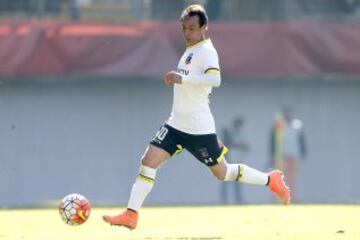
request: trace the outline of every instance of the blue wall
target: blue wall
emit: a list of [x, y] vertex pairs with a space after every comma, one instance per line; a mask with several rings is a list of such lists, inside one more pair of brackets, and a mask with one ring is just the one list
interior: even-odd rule
[[[0, 206], [25, 206], [41, 204], [58, 200], [68, 193], [77, 192], [84, 194], [94, 203], [105, 204], [126, 204], [131, 186], [137, 174], [139, 160], [148, 142], [169, 114], [172, 100], [172, 89], [163, 85], [159, 80], [118, 79], [114, 80], [68, 80], [64, 79], [50, 81], [37, 80], [3, 81], [0, 87], [0, 107], [1, 111], [0, 124]], [[328, 81], [324, 80], [262, 81], [256, 80], [238, 81], [225, 79], [221, 88], [214, 90], [211, 103], [218, 129], [230, 124], [232, 118], [239, 114], [246, 118], [245, 134], [251, 146], [250, 152], [246, 154], [243, 161], [249, 165], [264, 171], [269, 169], [268, 142], [270, 129], [275, 111], [283, 104], [293, 105], [297, 114], [304, 122], [309, 148], [309, 155], [300, 169], [298, 185], [298, 202], [359, 202], [360, 198], [359, 178], [357, 173], [360, 168], [360, 81]], [[160, 169], [155, 187], [145, 204], [220, 204], [220, 182], [213, 178], [208, 170], [187, 153], [183, 153], [170, 161]], [[273, 201], [267, 189], [259, 186], [242, 185], [244, 203], [265, 203]]]

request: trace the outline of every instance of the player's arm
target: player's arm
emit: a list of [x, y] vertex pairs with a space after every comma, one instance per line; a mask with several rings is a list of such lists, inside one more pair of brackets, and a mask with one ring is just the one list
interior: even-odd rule
[[215, 87], [219, 87], [221, 83], [221, 76], [219, 68], [218, 57], [216, 51], [209, 51], [206, 56], [202, 59], [203, 72], [193, 73], [189, 73], [188, 75], [177, 73], [179, 72], [173, 71], [169, 72], [165, 75], [164, 82], [168, 85], [176, 83], [179, 84], [189, 84], [207, 86]]
[[178, 84], [182, 84], [182, 80], [183, 76], [175, 71], [171, 71], [167, 73], [166, 72], [164, 79], [165, 84], [167, 85], [176, 84], [174, 83]]
[[215, 68], [208, 68], [204, 73], [184, 75], [182, 78], [182, 82], [185, 84], [190, 84], [206, 86], [219, 87], [221, 83], [221, 79], [220, 70]]
[[204, 50], [202, 55], [201, 56], [200, 63], [202, 70], [201, 72], [191, 73], [188, 75], [182, 77], [182, 82], [185, 84], [201, 85], [204, 86], [219, 87], [221, 83], [221, 77], [219, 65], [218, 55], [215, 49], [212, 49], [208, 50]]
[[208, 86], [216, 87], [220, 86], [221, 82], [220, 72], [221, 71], [212, 69], [211, 72], [206, 72], [202, 74], [193, 74], [185, 75], [178, 73], [174, 71], [171, 71], [166, 74], [164, 80], [165, 84], [169, 85], [174, 84], [182, 84], [182, 83], [186, 84], [190, 84]]

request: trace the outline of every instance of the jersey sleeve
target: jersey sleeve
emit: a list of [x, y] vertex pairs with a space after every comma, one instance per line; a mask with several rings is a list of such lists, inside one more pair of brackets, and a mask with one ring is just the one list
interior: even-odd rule
[[219, 87], [221, 83], [221, 79], [219, 65], [218, 55], [215, 49], [204, 49], [200, 63], [201, 65], [200, 67], [201, 71], [196, 73], [192, 73], [188, 75], [182, 77], [182, 80], [184, 84], [188, 84], [201, 85], [206, 86]]
[[215, 73], [220, 74], [219, 60], [218, 55], [215, 49], [212, 49], [208, 51], [203, 55], [202, 63], [203, 61], [203, 73], [206, 74], [211, 73]]

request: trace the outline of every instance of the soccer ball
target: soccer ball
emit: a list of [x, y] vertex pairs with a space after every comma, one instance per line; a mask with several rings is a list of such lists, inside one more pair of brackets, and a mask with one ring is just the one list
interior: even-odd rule
[[73, 193], [64, 197], [61, 201], [59, 205], [59, 212], [62, 219], [66, 224], [71, 225], [80, 225], [87, 221], [90, 215], [91, 207], [90, 203], [85, 197], [80, 194], [74, 193]]

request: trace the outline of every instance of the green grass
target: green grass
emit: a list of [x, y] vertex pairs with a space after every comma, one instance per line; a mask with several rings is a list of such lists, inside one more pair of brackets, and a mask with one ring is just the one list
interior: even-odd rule
[[92, 240], [138, 239], [151, 240], [159, 239], [168, 240], [224, 239], [259, 240], [302, 240], [306, 239], [321, 240], [334, 240], [342, 239], [347, 240], [360, 239], [360, 205], [294, 205], [286, 207], [277, 205], [244, 205], [246, 206], [206, 207], [150, 207], [142, 209], [138, 228], [133, 231], [120, 227], [110, 226], [104, 223], [101, 218], [101, 214], [114, 214], [123, 210], [118, 208], [93, 208], [89, 219], [84, 225], [73, 227], [63, 223], [56, 208], [52, 209], [6, 210], [0, 210], [0, 240], [49, 240], [77, 240], [81, 239]]

